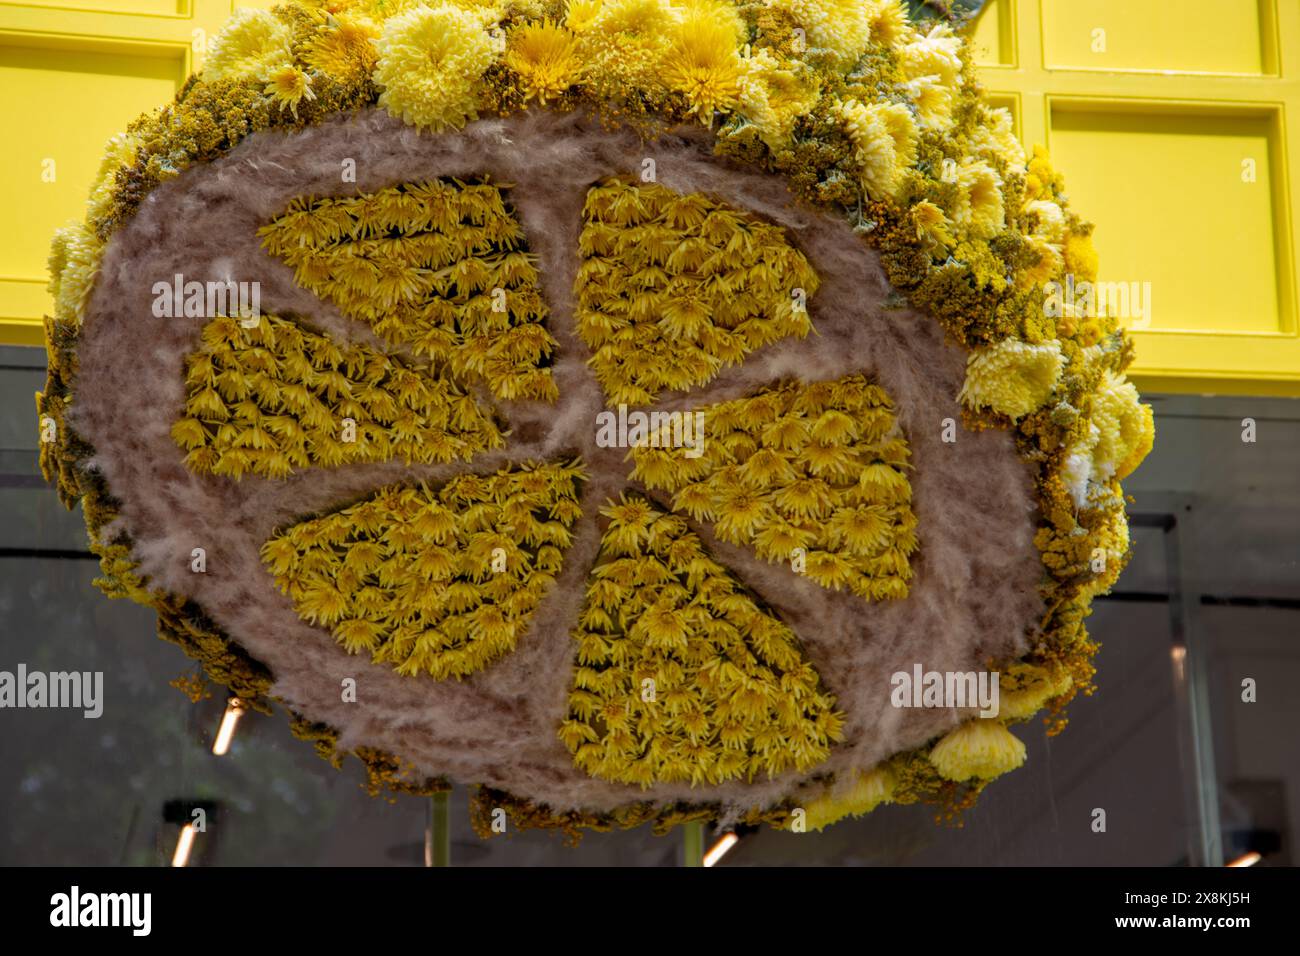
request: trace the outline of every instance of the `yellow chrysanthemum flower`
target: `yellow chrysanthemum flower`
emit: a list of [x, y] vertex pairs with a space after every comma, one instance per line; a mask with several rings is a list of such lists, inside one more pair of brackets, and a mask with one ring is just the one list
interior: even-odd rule
[[511, 32], [506, 57], [506, 64], [518, 74], [526, 100], [535, 97], [542, 103], [562, 94], [577, 81], [582, 66], [577, 54], [577, 40], [571, 32], [547, 20], [542, 23], [529, 23]]
[[1005, 725], [995, 720], [978, 718], [968, 721], [942, 738], [931, 751], [929, 759], [943, 777], [959, 783], [974, 778], [989, 780], [1019, 767], [1024, 763], [1026, 755], [1025, 745], [1007, 729]]
[[943, 84], [954, 87], [958, 84], [962, 63], [958, 55], [962, 43], [947, 24], [937, 24], [926, 34], [899, 48], [899, 62], [907, 78], [914, 79], [926, 76], [938, 76]]
[[983, 161], [968, 161], [960, 165], [957, 173], [958, 197], [957, 207], [952, 214], [953, 221], [969, 235], [976, 238], [991, 238], [1004, 229], [1005, 215], [1002, 192], [1002, 179], [996, 171]]
[[380, 36], [380, 30], [372, 21], [364, 19], [340, 19], [334, 28], [325, 30], [308, 45], [304, 54], [304, 60], [310, 68], [340, 80], [351, 80], [366, 76], [373, 72], [379, 56], [374, 43]]
[[790, 16], [799, 27], [805, 30], [808, 46], [830, 50], [842, 66], [850, 66], [860, 58], [871, 42], [872, 14], [876, 12], [873, 5], [857, 0], [766, 0], [767, 5]]
[[1064, 242], [1067, 228], [1064, 213], [1059, 204], [1050, 200], [1032, 200], [1024, 204], [1023, 208], [1033, 222], [1033, 233], [1054, 244], [1060, 244]]
[[[1009, 110], [1002, 108], [985, 108], [981, 120], [970, 135], [970, 151], [973, 155], [987, 159], [999, 158], [1013, 169], [1019, 170], [1027, 165], [1024, 149], [1015, 133], [1014, 120]], [[1050, 198], [1035, 195], [1025, 197], [1030, 200], [1037, 198]]]
[[941, 208], [926, 199], [915, 204], [910, 211], [918, 239], [947, 247], [954, 244], [954, 239], [949, 230], [949, 221]]
[[785, 67], [766, 49], [762, 49], [741, 60], [744, 72], [740, 85], [740, 109], [746, 118], [758, 128], [760, 138], [774, 151], [789, 143], [797, 120], [811, 112], [817, 102], [819, 91], [814, 74], [802, 75], [793, 68]]
[[736, 37], [740, 21], [732, 11], [729, 19], [721, 15], [716, 5], [699, 4], [695, 9], [690, 10], [674, 28], [672, 42], [664, 61], [664, 76], [670, 89], [684, 93], [693, 110], [706, 124], [711, 123], [714, 112], [733, 109], [739, 101], [742, 67], [736, 46]]
[[883, 803], [892, 803], [897, 780], [887, 767], [879, 766], [868, 772], [855, 774], [851, 786], [847, 791], [839, 793], [830, 790], [805, 805], [805, 825], [809, 831], [818, 831], [848, 816], [857, 817], [870, 812]]
[[888, 46], [896, 46], [906, 40], [910, 40], [915, 33], [902, 0], [865, 0], [866, 16], [872, 42]]
[[1103, 480], [1112, 476], [1123, 478], [1132, 472], [1151, 449], [1154, 439], [1153, 416], [1150, 406], [1140, 404], [1136, 387], [1122, 377], [1116, 378], [1107, 372], [1098, 392], [1093, 399], [1093, 422], [1098, 428], [1099, 438], [1093, 453], [1093, 478]]
[[113, 190], [115, 186], [117, 170], [133, 164], [140, 144], [139, 136], [128, 133], [120, 133], [110, 138], [105, 147], [105, 154], [97, 172], [88, 200], [88, 220], [94, 220], [105, 214], [111, 206]]
[[569, 0], [566, 8], [565, 25], [575, 33], [583, 32], [592, 27], [600, 15], [604, 0]]
[[311, 80], [301, 69], [287, 64], [271, 74], [264, 90], [276, 103], [281, 109], [288, 108], [296, 118], [299, 103], [305, 98], [309, 100], [315, 99], [315, 95], [311, 88]]
[[1059, 247], [1038, 234], [1025, 237], [1025, 243], [1036, 259], [1033, 263], [1024, 267], [1016, 278], [1021, 288], [1035, 288], [1040, 287], [1062, 272], [1064, 261]]
[[938, 76], [925, 76], [908, 82], [905, 87], [909, 99], [917, 110], [919, 125], [923, 128], [945, 132], [952, 128], [953, 122], [952, 114], [955, 102], [955, 91], [941, 82]]
[[213, 39], [203, 72], [206, 79], [254, 77], [264, 80], [281, 68], [292, 63], [292, 29], [269, 12], [241, 7]]
[[79, 319], [99, 268], [103, 245], [94, 231], [83, 222], [70, 222], [67, 226], [56, 231], [48, 261], [51, 278], [48, 287], [55, 300], [55, 316], [64, 321], [75, 321]]
[[584, 80], [598, 96], [613, 100], [662, 96], [666, 88], [663, 73], [663, 62], [669, 48], [671, 33], [677, 14], [666, 0], [605, 0], [593, 14], [575, 4], [571, 5], [567, 22], [578, 36], [580, 57], [584, 68]]
[[994, 345], [974, 349], [968, 357], [966, 376], [959, 398], [970, 408], [988, 408], [1017, 420], [1040, 407], [1050, 396], [1062, 374], [1063, 360], [1059, 342], [1032, 344], [1008, 338]]
[[375, 79], [383, 89], [378, 103], [410, 125], [437, 130], [462, 127], [466, 121], [477, 118], [475, 90], [494, 55], [492, 40], [477, 16], [453, 6], [444, 4], [436, 7], [420, 7], [388, 20], [378, 44], [379, 56]]
[[1063, 694], [1072, 684], [1071, 675], [1063, 672], [1054, 674], [1044, 667], [1026, 663], [1016, 663], [1000, 675], [999, 716], [1006, 719], [1025, 719], [1034, 715], [1052, 698]]
[[915, 123], [908, 108], [898, 103], [878, 103], [864, 104], [852, 99], [837, 103], [837, 111], [855, 147], [855, 158], [861, 165], [861, 180], [868, 194], [873, 199], [892, 198], [900, 187], [902, 171], [915, 162], [917, 133]]

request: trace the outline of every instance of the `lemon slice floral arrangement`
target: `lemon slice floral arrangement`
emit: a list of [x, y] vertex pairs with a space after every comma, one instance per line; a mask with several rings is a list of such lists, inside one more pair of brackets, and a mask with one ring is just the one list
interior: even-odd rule
[[[44, 470], [70, 508], [81, 502], [106, 591], [156, 608], [161, 632], [252, 708], [288, 710], [295, 732], [336, 764], [355, 754], [375, 791], [427, 792], [474, 783], [476, 823], [486, 832], [497, 808], [519, 825], [579, 829], [697, 820], [814, 829], [887, 803], [929, 802], [951, 818], [1026, 756], [1014, 727], [1042, 714], [1055, 734], [1072, 697], [1093, 692], [1089, 603], [1114, 583], [1130, 553], [1121, 482], [1153, 447], [1152, 415], [1125, 377], [1132, 346], [1113, 319], [1046, 303], [1052, 282], [1096, 280], [1094, 246], [1046, 152], [1022, 150], [1010, 115], [983, 100], [964, 39], [946, 23], [913, 22], [897, 0], [335, 0], [237, 12], [174, 99], [111, 140], [83, 221], [60, 231], [53, 246], [48, 386], [37, 398]], [[890, 707], [890, 675], [913, 667], [998, 672], [1001, 707], [992, 720], [962, 706], [911, 712]], [[614, 408], [652, 423], [612, 448], [592, 423]], [[212, 305], [212, 291], [259, 286], [259, 310]], [[182, 315], [158, 309], [157, 282], [205, 304]]]

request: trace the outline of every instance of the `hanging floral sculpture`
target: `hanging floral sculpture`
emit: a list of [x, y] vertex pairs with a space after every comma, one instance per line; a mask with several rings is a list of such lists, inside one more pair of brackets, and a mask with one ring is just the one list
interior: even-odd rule
[[[368, 767], [372, 787], [417, 793], [474, 783], [480, 823], [501, 807], [521, 826], [604, 827], [703, 819], [812, 829], [885, 803], [932, 802], [951, 815], [1026, 756], [1013, 727], [1044, 711], [1053, 734], [1071, 697], [1092, 691], [1089, 602], [1114, 582], [1130, 552], [1120, 482], [1152, 447], [1152, 418], [1125, 377], [1132, 349], [1112, 318], [1047, 305], [1050, 283], [1096, 279], [1090, 227], [1071, 210], [1046, 152], [1023, 153], [1009, 114], [982, 101], [964, 42], [945, 25], [913, 25], [897, 0], [454, 0], [336, 0], [237, 13], [175, 99], [111, 141], [83, 222], [59, 232], [51, 259], [56, 314], [47, 320], [50, 378], [36, 405], [49, 435], [41, 463], [69, 507], [82, 503], [106, 592], [156, 607], [160, 630], [253, 709], [287, 708], [296, 731], [336, 764], [353, 753]], [[892, 678], [912, 670], [997, 673], [997, 716], [966, 706], [898, 707]]]

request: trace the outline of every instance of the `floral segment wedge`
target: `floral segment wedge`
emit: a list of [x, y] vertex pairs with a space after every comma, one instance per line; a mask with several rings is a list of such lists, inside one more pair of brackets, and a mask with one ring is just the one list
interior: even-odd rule
[[[211, 680], [259, 711], [287, 710], [295, 733], [337, 765], [350, 754], [364, 763], [371, 792], [425, 793], [476, 784], [473, 817], [485, 834], [500, 809], [517, 825], [569, 830], [704, 820], [813, 830], [888, 803], [925, 802], [952, 818], [1027, 757], [1024, 727], [1038, 716], [1057, 734], [1071, 698], [1094, 692], [1089, 602], [1114, 584], [1131, 552], [1121, 484], [1153, 447], [1153, 416], [1126, 377], [1132, 344], [1114, 318], [1053, 301], [1050, 289], [1097, 277], [1091, 234], [1044, 149], [1023, 150], [1009, 114], [984, 100], [959, 23], [911, 21], [898, 0], [302, 0], [234, 14], [175, 98], [111, 140], [82, 221], [59, 231], [52, 249], [48, 384], [37, 397], [43, 471], [69, 507], [82, 506], [106, 591], [156, 608], [160, 636], [179, 645]], [[892, 678], [915, 671], [989, 677], [999, 694], [994, 714], [969, 701], [899, 702]]]

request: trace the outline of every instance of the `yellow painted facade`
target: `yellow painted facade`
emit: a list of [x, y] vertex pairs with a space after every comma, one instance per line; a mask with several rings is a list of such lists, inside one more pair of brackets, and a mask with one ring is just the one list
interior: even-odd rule
[[1102, 283], [1150, 283], [1150, 314], [1123, 320], [1136, 339], [1137, 355], [1133, 376], [1143, 390], [1235, 394], [1300, 395], [1300, 343], [1296, 296], [1298, 199], [1292, 190], [1300, 183], [1300, 63], [1300, 4], [1289, 0], [1188, 0], [1174, 5], [1148, 0], [993, 0], [978, 23], [975, 42], [984, 82], [996, 101], [1013, 109], [1023, 142], [1045, 144], [1065, 177], [1072, 208], [1095, 223]]
[[[1300, 181], [1300, 127], [1285, 120], [1300, 109], [1300, 82], [1286, 53], [1300, 50], [1300, 4], [1291, 0], [1184, 0], [1176, 8], [1153, 0], [992, 0], [975, 31], [982, 74], [995, 102], [1011, 109], [1024, 142], [1047, 145], [1070, 190], [1072, 207], [1099, 225], [1094, 238], [1102, 261], [1100, 281], [1135, 292], [1126, 323], [1138, 342], [1137, 381], [1147, 390], [1300, 395], [1300, 323], [1296, 315], [1297, 207], [1291, 185]], [[0, 343], [40, 343], [42, 315], [50, 309], [44, 263], [51, 235], [68, 219], [79, 218], [105, 141], [141, 112], [165, 102], [200, 61], [207, 41], [236, 6], [271, 7], [272, 0], [31, 0], [0, 4], [0, 116], [8, 143], [0, 155]]]

